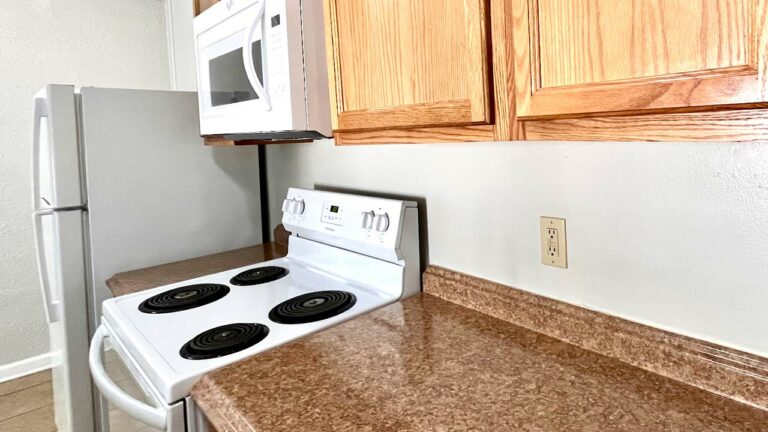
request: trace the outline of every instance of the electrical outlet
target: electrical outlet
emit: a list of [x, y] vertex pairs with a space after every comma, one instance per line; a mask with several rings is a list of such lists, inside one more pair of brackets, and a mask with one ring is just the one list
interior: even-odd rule
[[567, 253], [566, 230], [566, 220], [561, 218], [541, 217], [540, 222], [541, 250], [542, 264], [563, 268], [567, 268]]

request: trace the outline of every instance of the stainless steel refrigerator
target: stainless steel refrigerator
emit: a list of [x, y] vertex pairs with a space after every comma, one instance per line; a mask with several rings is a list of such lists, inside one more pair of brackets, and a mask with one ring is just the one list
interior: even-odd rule
[[34, 97], [33, 180], [34, 224], [39, 269], [46, 314], [50, 327], [56, 421], [60, 432], [106, 431], [119, 413], [111, 412], [92, 389], [87, 359], [90, 336], [99, 322], [101, 301], [111, 296], [104, 282], [115, 273], [261, 243], [261, 223], [257, 148], [253, 147], [233, 148], [213, 148], [204, 146], [199, 134], [197, 99], [196, 93], [113, 89], [48, 85]]

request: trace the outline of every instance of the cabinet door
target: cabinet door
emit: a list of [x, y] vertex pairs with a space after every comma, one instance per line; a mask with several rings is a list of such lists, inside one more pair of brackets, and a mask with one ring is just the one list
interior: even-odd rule
[[335, 109], [334, 130], [362, 130], [450, 125], [486, 124], [491, 123], [490, 80], [487, 35], [486, 0], [326, 0], [329, 61], [331, 74], [332, 103]]
[[728, 106], [761, 107], [766, 100], [766, 52], [768, 41], [766, 30], [767, 1], [762, 0], [512, 0], [514, 18], [515, 76], [517, 113], [520, 119], [590, 116], [600, 113], [619, 113], [699, 111]]

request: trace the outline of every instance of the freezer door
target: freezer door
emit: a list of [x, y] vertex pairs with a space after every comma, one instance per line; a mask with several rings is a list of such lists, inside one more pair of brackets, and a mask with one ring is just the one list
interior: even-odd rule
[[77, 101], [73, 86], [49, 85], [39, 91], [34, 97], [33, 144], [32, 142], [33, 201], [34, 211], [75, 207], [83, 205], [80, 169], [80, 159], [78, 147], [78, 134]]
[[94, 431], [92, 388], [87, 361], [89, 341], [87, 321], [85, 254], [83, 234], [84, 216], [82, 210], [38, 212], [34, 214], [34, 225], [40, 277], [46, 312], [50, 325], [51, 351], [53, 358], [52, 370], [56, 424], [59, 432]]

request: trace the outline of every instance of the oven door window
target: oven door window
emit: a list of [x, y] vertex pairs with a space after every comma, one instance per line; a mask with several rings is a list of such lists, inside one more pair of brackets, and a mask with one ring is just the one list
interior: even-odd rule
[[[258, 95], [249, 82], [244, 65], [242, 47], [210, 59], [208, 63], [209, 87], [211, 107], [227, 105], [259, 99]], [[263, 77], [262, 52], [261, 40], [253, 42], [251, 47], [255, 70], [260, 83], [264, 84]]]

